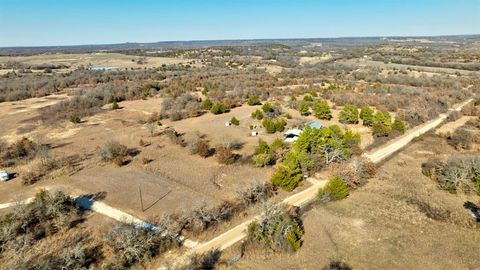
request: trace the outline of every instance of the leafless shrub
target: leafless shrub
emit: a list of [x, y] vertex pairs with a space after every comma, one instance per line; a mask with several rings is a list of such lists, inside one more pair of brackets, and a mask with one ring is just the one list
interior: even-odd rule
[[144, 165], [149, 163], [153, 161], [151, 159], [147, 157], [143, 157], [142, 160], [142, 164], [144, 164]]
[[177, 269], [182, 270], [203, 270], [216, 269], [216, 266], [221, 263], [220, 260], [221, 252], [216, 249], [202, 254], [195, 254], [191, 256], [187, 259], [188, 262], [183, 265], [179, 268]]
[[52, 171], [61, 167], [62, 165], [62, 161], [53, 157], [46, 159], [41, 159], [34, 163], [29, 165], [25, 172], [20, 173], [22, 180], [22, 184], [29, 185], [33, 184], [37, 182]]
[[480, 194], [480, 155], [463, 155], [461, 156], [454, 156], [449, 158], [446, 162], [437, 178], [437, 180], [442, 188], [454, 193], [458, 188], [466, 193], [474, 191]]
[[231, 149], [222, 145], [223, 146], [218, 146], [216, 149], [216, 157], [218, 162], [222, 164], [230, 164], [234, 163], [237, 157], [235, 153], [233, 153]]
[[459, 150], [462, 149], [470, 149], [473, 142], [473, 136], [471, 132], [465, 129], [461, 128], [460, 128], [456, 130], [455, 131], [452, 135], [447, 138], [448, 143], [454, 147]]
[[146, 125], [146, 127], [151, 137], [153, 137], [157, 135], [156, 131], [157, 129], [157, 123], [155, 122], [148, 122]]
[[239, 192], [238, 196], [243, 205], [246, 207], [250, 206], [259, 202], [261, 202], [265, 201], [275, 193], [274, 186], [270, 184], [272, 183], [266, 182], [268, 183], [263, 183], [256, 181], [252, 183], [249, 186], [246, 190]]
[[0, 153], [0, 166], [11, 166], [22, 160], [30, 160], [35, 157], [36, 154], [39, 147], [39, 145], [31, 140], [27, 138], [23, 137], [23, 138], [14, 143], [7, 147], [4, 145], [2, 146], [3, 150]]
[[[17, 256], [11, 256], [10, 264], [5, 265], [7, 269], [88, 269], [101, 260], [102, 254], [98, 244], [94, 239], [90, 238], [87, 232], [83, 231], [79, 233], [76, 233], [72, 236], [62, 237], [60, 245], [49, 246], [48, 252], [44, 249], [41, 248], [30, 250], [21, 251]], [[45, 247], [46, 242], [41, 244]]]
[[107, 264], [109, 268], [118, 269], [118, 267], [123, 268], [127, 268], [143, 262], [167, 251], [180, 244], [176, 235], [171, 235], [164, 231], [139, 227], [132, 224], [121, 223], [114, 227], [105, 237], [105, 243], [112, 248], [116, 255], [116, 257]]
[[466, 128], [470, 128], [480, 130], [480, 117], [472, 119], [470, 119], [470, 120], [466, 122], [465, 126]]
[[480, 194], [480, 155], [456, 155], [450, 157], [448, 160], [444, 161], [434, 158], [429, 159], [426, 163], [422, 164], [422, 172], [426, 175], [435, 180], [438, 181], [440, 187], [448, 191], [453, 192], [460, 190], [466, 193], [474, 191]]
[[190, 148], [190, 152], [193, 154], [197, 154], [205, 158], [211, 155], [212, 150], [210, 149], [210, 145], [207, 140], [198, 138], [192, 144]]
[[184, 229], [194, 233], [198, 233], [203, 231], [223, 221], [229, 220], [236, 211], [237, 206], [229, 202], [224, 202], [218, 206], [212, 208], [208, 208], [205, 204], [193, 210], [191, 213], [185, 214], [182, 220], [184, 221]]
[[158, 123], [161, 119], [160, 114], [158, 112], [154, 112], [154, 114], [153, 112], [147, 120], [147, 123], [154, 123], [154, 122]]
[[179, 145], [186, 148], [187, 144], [184, 139], [182, 134], [179, 133], [172, 128], [168, 128], [162, 132], [162, 135], [166, 135], [174, 144]]
[[100, 156], [102, 161], [108, 162], [112, 162], [118, 165], [118, 166], [122, 166], [125, 161], [125, 159], [128, 155], [128, 149], [126, 146], [119, 143], [115, 141], [108, 141], [108, 142], [104, 144], [102, 148], [100, 150]]
[[32, 203], [15, 207], [10, 213], [0, 218], [0, 254], [6, 251], [16, 251], [32, 245], [38, 241], [61, 230], [65, 230], [71, 228], [75, 223], [79, 221], [81, 213], [76, 206], [73, 199], [61, 192], [57, 192], [52, 194], [47, 191], [43, 190], [36, 194]]
[[473, 103], [472, 103], [465, 105], [462, 109], [462, 111], [463, 115], [472, 116], [478, 116], [479, 110]]
[[0, 153], [4, 153], [7, 149], [7, 145], [4, 141], [0, 139]]
[[343, 262], [339, 261], [333, 261], [331, 262], [323, 268], [321, 269], [324, 270], [352, 270], [352, 268], [347, 264]]
[[445, 164], [440, 158], [436, 157], [431, 157], [424, 163], [422, 163], [422, 174], [435, 179], [440, 174], [442, 169], [445, 165]]
[[374, 163], [365, 158], [359, 157], [353, 157], [349, 162], [343, 163], [338, 165], [336, 169], [339, 171], [335, 174], [345, 181], [348, 187], [353, 188], [357, 188], [365, 184], [368, 180], [374, 176], [376, 172], [376, 168]]
[[456, 111], [452, 112], [447, 118], [447, 121], [455, 121], [459, 119], [463, 116], [463, 113], [458, 111]]

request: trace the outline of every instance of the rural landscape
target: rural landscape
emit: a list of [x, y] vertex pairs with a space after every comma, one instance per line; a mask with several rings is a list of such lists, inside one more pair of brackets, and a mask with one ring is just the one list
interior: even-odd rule
[[0, 53], [0, 269], [313, 269], [336, 270], [363, 269], [480, 269], [480, 35], [463, 35], [210, 40], [59, 46], [2, 46]]

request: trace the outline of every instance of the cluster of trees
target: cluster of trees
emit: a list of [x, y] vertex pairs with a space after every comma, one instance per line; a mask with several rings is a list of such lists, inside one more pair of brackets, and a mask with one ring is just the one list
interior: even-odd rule
[[222, 114], [228, 112], [230, 109], [231, 108], [227, 105], [223, 103], [215, 103], [210, 100], [211, 99], [207, 99], [202, 102], [202, 109], [209, 111], [214, 114]]
[[266, 118], [262, 121], [262, 125], [268, 133], [273, 133], [280, 132], [284, 131], [286, 124], [287, 124], [285, 119], [283, 118], [275, 119], [277, 120], [270, 118]]
[[324, 96], [339, 106], [348, 105], [354, 105], [360, 107], [370, 106], [375, 107], [380, 111], [385, 112], [396, 112], [397, 115], [410, 126], [415, 126], [426, 122], [431, 119], [448, 110], [453, 104], [464, 101], [471, 96], [475, 89], [470, 90], [454, 88], [458, 90], [453, 92], [450, 88], [428, 89], [423, 89], [401, 86], [387, 87], [380, 86], [368, 88], [362, 92], [326, 91]]
[[123, 100], [135, 100], [144, 98], [152, 94], [142, 86], [140, 86], [133, 82], [126, 82], [121, 84], [111, 83], [105, 84], [101, 84], [92, 89], [79, 89], [74, 91], [71, 98], [59, 102], [53, 105], [45, 107], [40, 109], [40, 118], [46, 123], [55, 123], [58, 121], [64, 121], [69, 120], [73, 122], [80, 121], [83, 117], [90, 116], [102, 111], [102, 106], [108, 104], [112, 104], [112, 109], [116, 109], [120, 108], [114, 104]]
[[151, 259], [170, 250], [171, 249], [180, 245], [180, 241], [176, 233], [174, 234], [166, 228], [154, 229], [144, 228], [137, 225], [124, 223], [119, 223], [109, 232], [105, 235], [103, 240], [105, 245], [112, 249], [115, 255], [115, 258], [107, 259], [102, 266], [103, 269], [122, 269], [134, 267], [143, 262]]
[[[141, 227], [131, 224], [119, 223], [103, 235], [96, 235], [91, 231], [87, 229], [72, 228], [83, 221], [83, 213], [76, 205], [74, 199], [61, 192], [52, 193], [43, 190], [36, 194], [33, 201], [24, 205], [18, 205], [10, 212], [0, 218], [0, 256], [7, 269], [88, 269], [92, 268], [113, 269], [124, 269], [133, 268], [167, 251], [180, 245], [177, 228], [166, 219], [161, 220], [155, 229]], [[45, 252], [46, 248], [53, 252]]]
[[438, 158], [432, 158], [422, 165], [422, 173], [437, 181], [440, 187], [450, 192], [455, 192], [459, 190], [468, 193], [473, 191], [480, 195], [480, 155], [472, 154], [473, 155], [466, 154], [468, 155], [455, 155], [450, 157], [445, 161]]
[[[459, 52], [451, 50], [446, 50], [444, 51], [431, 49], [417, 50], [413, 53], [404, 53], [400, 54], [396, 53], [376, 53], [372, 58], [377, 61], [388, 62], [399, 64], [418, 66], [424, 66], [456, 69], [477, 71], [480, 70], [480, 64], [472, 60], [479, 57], [469, 52]], [[470, 60], [468, 62], [464, 60]]]
[[[94, 72], [84, 69], [78, 69], [66, 74], [52, 74], [47, 76], [43, 76], [35, 74], [13, 74], [0, 76], [0, 102], [20, 100], [35, 97], [39, 97], [62, 91], [63, 89], [76, 87], [84, 85], [89, 85], [94, 87], [101, 84], [113, 84], [118, 85], [122, 83], [135, 83], [138, 87], [142, 87], [144, 81], [159, 80], [163, 80], [166, 76], [153, 70], [148, 70], [122, 71]], [[149, 92], [152, 89], [144, 89]]]
[[303, 132], [293, 145], [291, 151], [287, 153], [277, 168], [271, 179], [273, 184], [280, 187], [285, 190], [290, 191], [294, 189], [301, 184], [304, 175], [314, 168], [318, 169], [326, 165], [336, 162], [340, 162], [348, 159], [355, 153], [359, 153], [360, 134], [348, 130], [344, 132], [337, 126], [334, 125], [329, 127], [325, 127], [318, 129], [309, 127], [305, 128]]
[[313, 99], [311, 95], [306, 95], [303, 99], [298, 105], [298, 111], [299, 111], [301, 115], [306, 116], [311, 114], [311, 111], [318, 118], [324, 120], [329, 120], [333, 118], [332, 113], [327, 101], [326, 100], [318, 99]]
[[[56, 269], [60, 267], [71, 269], [95, 268], [110, 269], [126, 269], [140, 267], [151, 259], [179, 246], [181, 240], [178, 236], [184, 231], [199, 233], [221, 222], [229, 219], [235, 214], [254, 204], [265, 201], [274, 194], [273, 186], [258, 182], [254, 182], [244, 190], [238, 193], [238, 198], [231, 202], [225, 202], [215, 207], [207, 207], [203, 205], [190, 212], [166, 216], [154, 223], [155, 229], [123, 223], [119, 223], [110, 230], [102, 235], [94, 234], [88, 230], [78, 229], [71, 231], [74, 226], [83, 221], [83, 214], [76, 205], [74, 199], [61, 192], [51, 193], [44, 190], [35, 195], [34, 199], [31, 203], [16, 206], [11, 212], [0, 217], [0, 256], [8, 269]], [[44, 252], [45, 244], [58, 243], [51, 247], [52, 252]]]
[[381, 137], [386, 137], [392, 134], [392, 131], [396, 135], [405, 133], [406, 128], [405, 124], [399, 117], [395, 117], [394, 121], [392, 123], [391, 117], [389, 113], [384, 111], [378, 111], [376, 112], [368, 106], [363, 106], [358, 116], [362, 121], [364, 126], [368, 126], [372, 128], [372, 132], [374, 136]]
[[[162, 107], [160, 113], [160, 119], [169, 118], [173, 121], [177, 121], [183, 119], [191, 117], [195, 117], [201, 115], [204, 108], [206, 104], [202, 104], [199, 100], [188, 93], [182, 95], [175, 98], [165, 97], [162, 103]], [[211, 104], [208, 110], [213, 106]]]
[[211, 147], [208, 141], [203, 136], [199, 136], [199, 137], [187, 142], [184, 138], [183, 135], [177, 132], [172, 128], [169, 128], [164, 130], [161, 134], [167, 136], [173, 143], [182, 147], [188, 147], [191, 154], [197, 154], [205, 158], [206, 158], [214, 154], [216, 159], [219, 163], [227, 165], [232, 164], [237, 161], [241, 156], [233, 151], [236, 149], [241, 148], [241, 144], [234, 141], [228, 141], [215, 147]]

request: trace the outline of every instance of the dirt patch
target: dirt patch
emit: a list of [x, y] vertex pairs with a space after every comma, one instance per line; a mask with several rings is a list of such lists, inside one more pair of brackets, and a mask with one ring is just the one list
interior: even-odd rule
[[462, 117], [454, 121], [453, 121], [446, 123], [437, 129], [435, 130], [435, 134], [441, 135], [445, 135], [452, 134], [455, 130], [464, 125], [465, 125], [465, 123], [472, 119], [474, 119], [477, 117], [473, 116], [462, 116]]

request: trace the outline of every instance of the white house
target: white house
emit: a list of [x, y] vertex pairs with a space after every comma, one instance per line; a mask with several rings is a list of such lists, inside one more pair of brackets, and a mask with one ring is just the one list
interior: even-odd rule
[[301, 129], [289, 129], [291, 130], [287, 130], [284, 135], [284, 141], [287, 142], [295, 142], [298, 138], [301, 135], [302, 131]]

